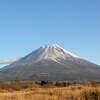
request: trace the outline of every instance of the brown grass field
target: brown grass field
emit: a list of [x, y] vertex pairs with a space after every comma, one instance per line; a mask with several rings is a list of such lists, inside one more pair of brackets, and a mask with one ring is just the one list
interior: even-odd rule
[[91, 84], [73, 84], [66, 86], [55, 86], [53, 83], [52, 85], [50, 84], [45, 85], [41, 86], [40, 84], [37, 84], [33, 82], [34, 83], [30, 82], [32, 83], [25, 83], [15, 82], [13, 83], [0, 83], [0, 100], [100, 100], [100, 84], [95, 84], [97, 83]]

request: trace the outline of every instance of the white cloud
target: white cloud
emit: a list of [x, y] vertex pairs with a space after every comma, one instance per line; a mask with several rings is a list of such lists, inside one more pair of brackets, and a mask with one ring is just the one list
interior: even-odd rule
[[9, 60], [0, 60], [0, 64], [7, 64], [12, 63], [19, 60], [20, 59], [11, 59]]

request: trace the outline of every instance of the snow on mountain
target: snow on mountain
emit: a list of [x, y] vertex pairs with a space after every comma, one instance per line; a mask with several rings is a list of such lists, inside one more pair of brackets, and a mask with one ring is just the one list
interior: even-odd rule
[[26, 64], [36, 63], [40, 61], [46, 60], [50, 60], [60, 63], [59, 61], [63, 60], [67, 60], [65, 59], [70, 60], [74, 60], [80, 58], [80, 57], [64, 49], [58, 45], [56, 44], [52, 44], [54, 45], [46, 45], [41, 47], [28, 55], [23, 58], [19, 61], [14, 64], [21, 64], [25, 65]]

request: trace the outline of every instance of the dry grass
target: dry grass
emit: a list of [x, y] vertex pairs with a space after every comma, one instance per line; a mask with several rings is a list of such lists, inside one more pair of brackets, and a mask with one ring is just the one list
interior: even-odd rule
[[[0, 100], [100, 100], [100, 85], [86, 85], [88, 84], [84, 85], [76, 84], [77, 85], [72, 85], [68, 87], [46, 87], [48, 86], [44, 87], [38, 86], [36, 84], [30, 83], [26, 84], [22, 83], [25, 85], [22, 86], [22, 85], [18, 83], [16, 86], [15, 83], [11, 84], [13, 83], [7, 83], [5, 84], [6, 85], [3, 84], [2, 83], [0, 87], [1, 89], [0, 94]], [[21, 89], [16, 90], [16, 88], [15, 87], [19, 88], [22, 88]], [[5, 85], [4, 86], [2, 90], [1, 86], [2, 88], [3, 85]], [[7, 86], [10, 86], [8, 87], [4, 87]], [[15, 86], [14, 88], [14, 84]], [[25, 88], [23, 88], [21, 87], [23, 87]], [[9, 84], [7, 85], [6, 84]]]

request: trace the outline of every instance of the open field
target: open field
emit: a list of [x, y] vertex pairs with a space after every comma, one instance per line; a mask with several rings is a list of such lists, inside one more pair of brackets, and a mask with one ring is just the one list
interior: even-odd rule
[[100, 84], [94, 84], [96, 83], [90, 84], [76, 84], [65, 86], [67, 87], [63, 86], [47, 85], [42, 86], [38, 84], [32, 83], [0, 83], [0, 100], [100, 100]]

